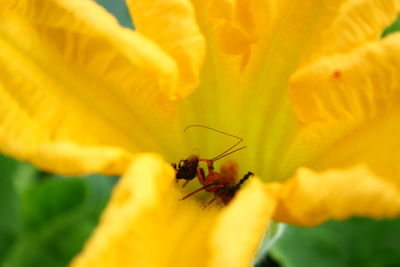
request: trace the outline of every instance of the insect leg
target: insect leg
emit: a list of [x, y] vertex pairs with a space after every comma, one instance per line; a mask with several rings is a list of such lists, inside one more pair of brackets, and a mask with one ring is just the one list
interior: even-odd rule
[[209, 184], [205, 185], [202, 187], [192, 192], [180, 199], [181, 200], [183, 200], [195, 194], [200, 191], [212, 186], [220, 184], [220, 181], [215, 181]]
[[251, 176], [254, 175], [252, 172], [248, 172], [234, 187], [236, 188], [237, 191], [243, 183]]
[[216, 200], [218, 196], [214, 196], [204, 207], [207, 207]]
[[203, 184], [205, 181], [205, 174], [203, 168], [197, 168], [197, 175], [200, 182], [201, 183]]
[[182, 188], [183, 188], [192, 180], [186, 180], [182, 186]]

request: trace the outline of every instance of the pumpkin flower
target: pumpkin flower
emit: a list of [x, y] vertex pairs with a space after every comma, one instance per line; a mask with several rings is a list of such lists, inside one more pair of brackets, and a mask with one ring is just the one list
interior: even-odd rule
[[[121, 27], [114, 17], [93, 1], [71, 0], [6, 0], [0, 9], [0, 150], [7, 155], [30, 162], [47, 171], [65, 174], [99, 173], [122, 176], [97, 228], [83, 250], [72, 262], [72, 266], [249, 266], [271, 221], [303, 225], [315, 225], [332, 218], [343, 219], [353, 216], [388, 218], [400, 215], [400, 75], [400, 33], [381, 38], [382, 30], [395, 20], [400, 8], [399, 0], [312, 0], [308, 1], [204, 0], [127, 0], [136, 30]], [[197, 186], [194, 181], [184, 188], [175, 182], [175, 173], [170, 164], [198, 153], [202, 158], [211, 158], [226, 150], [236, 140], [200, 127], [193, 127], [184, 133], [183, 128], [195, 124], [208, 126], [243, 138], [246, 148], [220, 160], [235, 159], [239, 167], [238, 179], [248, 171], [255, 173], [226, 207], [216, 203], [204, 208], [202, 202], [209, 194], [178, 201]]]

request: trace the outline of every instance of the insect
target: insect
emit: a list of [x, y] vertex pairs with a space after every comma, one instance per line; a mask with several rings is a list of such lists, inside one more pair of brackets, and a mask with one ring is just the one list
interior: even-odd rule
[[[178, 164], [174, 163], [171, 164], [176, 172], [176, 179], [182, 179], [186, 180], [185, 186], [186, 184], [197, 176], [197, 170], [199, 161], [206, 161], [204, 158], [204, 160], [195, 155], [191, 155], [189, 158], [180, 160]], [[229, 151], [236, 147], [239, 143], [243, 141], [243, 139], [239, 137], [217, 130], [213, 128], [201, 125], [190, 125], [184, 129], [184, 133], [188, 129], [194, 127], [200, 127], [204, 128], [226, 135], [227, 135], [235, 138], [239, 140], [232, 146], [228, 148], [228, 149], [212, 159], [210, 161], [214, 162], [221, 158], [244, 148], [245, 146], [230, 152]]]
[[197, 167], [197, 175], [199, 182], [204, 186], [179, 199], [183, 200], [195, 194], [200, 191], [204, 190], [211, 193], [214, 193], [214, 197], [205, 205], [208, 206], [219, 197], [223, 203], [226, 204], [233, 198], [240, 187], [253, 173], [249, 171], [237, 184], [237, 164], [232, 161], [226, 163], [222, 165], [220, 173], [214, 171], [213, 161], [209, 160], [201, 160], [207, 162], [208, 174], [206, 177], [203, 168]]
[[[236, 138], [238, 141], [222, 153], [211, 159], [201, 159], [197, 156], [193, 155], [186, 159], [181, 161], [177, 164], [172, 164], [176, 172], [176, 179], [186, 179], [185, 185], [197, 176], [199, 181], [204, 186], [183, 197], [181, 201], [203, 190], [214, 193], [214, 197], [208, 202], [206, 206], [210, 205], [214, 201], [218, 198], [226, 205], [234, 196], [241, 186], [253, 173], [249, 172], [237, 183], [237, 170], [238, 168], [236, 163], [232, 161], [228, 161], [221, 166], [221, 172], [219, 173], [214, 171], [214, 162], [228, 155], [245, 148], [245, 146], [232, 150], [244, 140], [237, 136], [233, 135], [202, 125], [193, 125], [186, 127], [184, 131], [192, 127], [201, 127], [226, 135]], [[206, 176], [203, 168], [199, 167], [199, 162], [205, 162], [207, 165], [208, 173]]]

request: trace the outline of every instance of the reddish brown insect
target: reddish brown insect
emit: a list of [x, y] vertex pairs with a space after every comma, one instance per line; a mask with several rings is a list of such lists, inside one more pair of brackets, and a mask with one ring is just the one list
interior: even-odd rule
[[198, 160], [201, 161], [206, 161], [208, 169], [208, 174], [206, 177], [203, 168], [198, 167], [197, 171], [197, 175], [199, 182], [204, 186], [179, 199], [183, 200], [193, 195], [202, 190], [212, 193], [214, 193], [215, 196], [208, 202], [206, 206], [210, 204], [218, 198], [220, 198], [223, 203], [226, 204], [233, 198], [240, 187], [253, 173], [249, 171], [237, 184], [237, 165], [233, 162], [228, 162], [221, 167], [221, 172], [219, 173], [214, 171], [213, 161], [209, 160]]
[[[199, 181], [203, 186], [182, 198], [181, 201], [195, 194], [200, 191], [204, 190], [215, 194], [214, 198], [209, 201], [207, 205], [210, 204], [218, 198], [220, 198], [223, 203], [226, 204], [232, 199], [241, 186], [253, 173], [249, 172], [237, 183], [237, 165], [233, 162], [228, 162], [222, 165], [220, 173], [214, 171], [214, 162], [228, 155], [247, 147], [245, 146], [241, 147], [232, 151], [243, 139], [239, 137], [202, 125], [192, 125], [187, 127], [184, 131], [192, 127], [202, 127], [226, 135], [236, 138], [238, 141], [232, 146], [228, 148], [228, 149], [212, 159], [201, 159], [197, 156], [192, 155], [188, 159], [182, 160], [178, 164], [172, 164], [176, 172], [176, 179], [183, 179], [187, 180], [184, 186], [191, 180], [197, 176]], [[203, 168], [199, 167], [199, 162], [204, 162], [207, 164], [208, 174], [206, 177]]]
[[[185, 185], [191, 180], [197, 176], [197, 170], [199, 161], [207, 161], [205, 160], [200, 160], [198, 156], [192, 154], [189, 158], [180, 160], [178, 164], [172, 162], [172, 165], [176, 172], [176, 179], [182, 179], [186, 180]], [[213, 128], [201, 125], [190, 125], [184, 129], [184, 133], [188, 129], [194, 127], [200, 127], [204, 128], [226, 135], [239, 139], [239, 141], [225, 151], [220, 154], [209, 161], [214, 162], [219, 159], [237, 151], [241, 149], [245, 148], [245, 146], [230, 152], [229, 151], [236, 147], [239, 143], [243, 141], [243, 139], [239, 137], [217, 130]]]

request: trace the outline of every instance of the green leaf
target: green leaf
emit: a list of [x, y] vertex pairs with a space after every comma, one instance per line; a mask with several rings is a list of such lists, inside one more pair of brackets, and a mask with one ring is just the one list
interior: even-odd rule
[[385, 29], [382, 35], [382, 37], [383, 37], [389, 34], [400, 31], [400, 15], [394, 22], [394, 23], [390, 25], [390, 26]]
[[48, 175], [44, 179], [42, 174], [42, 181], [21, 194], [21, 227], [18, 237], [4, 262], [4, 266], [16, 267], [41, 266], [66, 266], [70, 261], [82, 248], [85, 242], [98, 222], [99, 217], [110, 196], [111, 190], [116, 180], [108, 177], [94, 176], [87, 178], [67, 178]]
[[[23, 190], [33, 181], [37, 173], [37, 171], [31, 166], [25, 163], [21, 163], [16, 160], [12, 159], [0, 154], [0, 230], [0, 261], [1, 263], [13, 245], [17, 237], [21, 222], [20, 213], [19, 192]], [[19, 180], [18, 184], [15, 182]]]
[[309, 228], [301, 227], [288, 226], [283, 235], [275, 244], [271, 250], [271, 256], [285, 267], [351, 267], [391, 267], [400, 266], [400, 219], [378, 221], [356, 218], [343, 222], [330, 221], [318, 227]]
[[15, 240], [17, 234], [19, 221], [18, 211], [18, 207], [17, 194], [12, 181], [12, 177], [18, 166], [18, 162], [0, 155], [0, 223], [0, 262], [4, 258], [10, 247]]
[[134, 29], [134, 27], [133, 22], [125, 2], [124, 0], [112, 0], [114, 1], [106, 0], [95, 0], [97, 3], [101, 5], [111, 13], [115, 16], [121, 25], [129, 28]]

